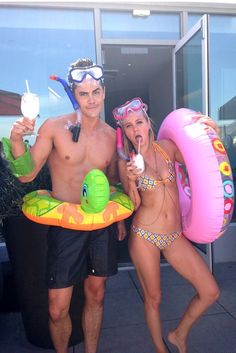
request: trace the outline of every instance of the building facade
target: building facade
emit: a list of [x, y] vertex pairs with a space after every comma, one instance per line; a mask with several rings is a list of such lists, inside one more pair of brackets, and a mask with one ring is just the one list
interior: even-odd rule
[[[38, 127], [48, 117], [72, 111], [72, 107], [62, 87], [56, 82], [50, 80], [50, 75], [55, 74], [63, 78], [67, 78], [67, 69], [70, 63], [81, 57], [89, 57], [99, 64], [103, 64], [105, 71], [106, 99], [103, 118], [113, 126], [112, 113], [113, 107], [130, 98], [138, 96], [148, 103], [149, 113], [158, 129], [165, 116], [175, 108], [185, 106], [209, 115], [217, 121], [221, 130], [221, 136], [227, 149], [233, 171], [236, 179], [236, 18], [236, 1], [127, 1], [119, 1], [26, 1], [22, 2], [0, 1], [0, 59], [1, 81], [0, 90], [1, 96], [0, 109], [1, 137], [7, 135], [12, 123], [20, 113], [19, 106], [20, 95], [26, 90], [26, 80], [31, 91], [40, 94], [40, 116], [37, 120]], [[227, 235], [212, 245], [201, 248], [207, 255], [207, 259], [211, 264], [213, 253], [216, 261], [236, 261], [235, 215]], [[13, 110], [16, 105], [19, 111]]]

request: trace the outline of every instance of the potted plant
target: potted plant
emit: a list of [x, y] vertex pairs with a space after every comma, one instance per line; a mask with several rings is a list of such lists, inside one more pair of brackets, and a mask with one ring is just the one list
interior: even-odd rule
[[[45, 280], [47, 245], [47, 232], [48, 226], [35, 223], [27, 219], [21, 211], [22, 197], [27, 193], [37, 189], [51, 189], [50, 176], [46, 165], [34, 181], [29, 183], [24, 184], [18, 181], [11, 173], [2, 155], [0, 161], [0, 219], [3, 225], [3, 232], [16, 286], [17, 294], [26, 335], [29, 342], [37, 346], [45, 348], [53, 348], [48, 327], [48, 292]], [[74, 289], [72, 298], [70, 311], [73, 329], [70, 341], [70, 345], [74, 345], [82, 341], [83, 337], [82, 328], [82, 312], [84, 301], [83, 286], [80, 282]]]

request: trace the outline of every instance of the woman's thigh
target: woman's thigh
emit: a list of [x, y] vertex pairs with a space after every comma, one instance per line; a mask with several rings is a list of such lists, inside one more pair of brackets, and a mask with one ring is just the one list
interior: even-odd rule
[[216, 282], [207, 265], [205, 261], [190, 242], [182, 235], [172, 243], [172, 245], [164, 250], [163, 253], [164, 256], [168, 262], [174, 269], [194, 286], [197, 290], [199, 292], [211, 289], [214, 290], [218, 288]]
[[145, 294], [151, 295], [155, 295], [160, 293], [160, 250], [154, 245], [146, 240], [141, 238], [135, 234], [131, 233], [129, 244], [129, 250], [130, 254], [138, 275], [141, 284]]

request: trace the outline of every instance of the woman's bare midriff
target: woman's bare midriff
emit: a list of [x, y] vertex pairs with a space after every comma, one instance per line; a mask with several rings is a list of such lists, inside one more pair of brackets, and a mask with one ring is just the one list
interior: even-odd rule
[[178, 193], [177, 188], [173, 185], [164, 185], [166, 189], [164, 193], [163, 190], [157, 188], [151, 191], [142, 191], [142, 199], [143, 201], [136, 213], [133, 219], [133, 224], [136, 226], [155, 233], [167, 233], [181, 229], [181, 222], [180, 211], [178, 205]]

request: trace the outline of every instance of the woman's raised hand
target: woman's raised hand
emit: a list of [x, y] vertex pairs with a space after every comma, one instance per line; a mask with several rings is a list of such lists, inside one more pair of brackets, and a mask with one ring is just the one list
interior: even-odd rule
[[127, 163], [127, 176], [130, 181], [134, 181], [135, 182], [140, 174], [141, 170], [138, 168], [137, 167], [132, 159], [128, 162]]
[[199, 112], [196, 116], [193, 117], [193, 121], [199, 122], [200, 123], [204, 123], [206, 126], [206, 128], [209, 127], [215, 130], [216, 133], [219, 134], [220, 130], [218, 126], [214, 120], [210, 117]]

